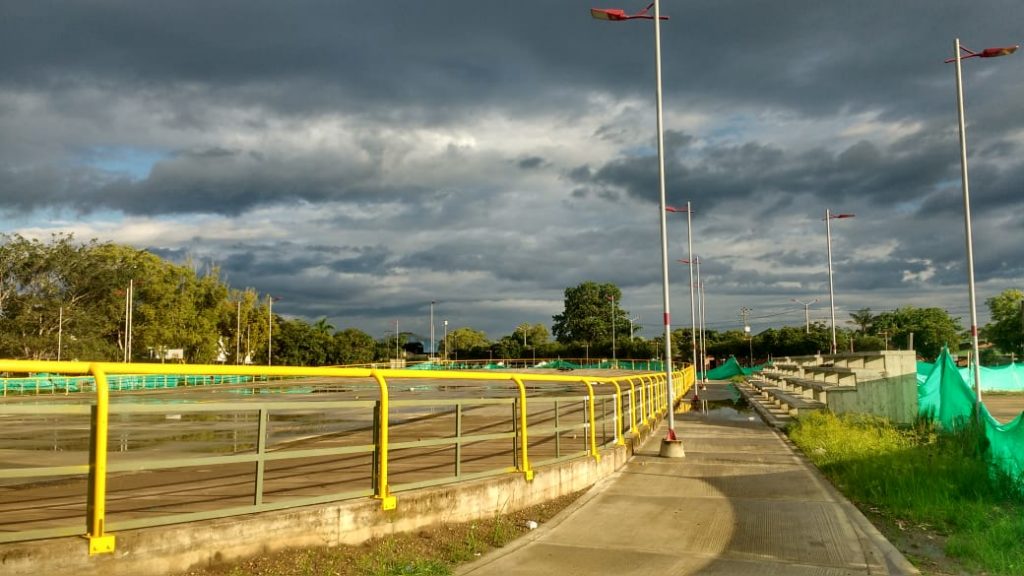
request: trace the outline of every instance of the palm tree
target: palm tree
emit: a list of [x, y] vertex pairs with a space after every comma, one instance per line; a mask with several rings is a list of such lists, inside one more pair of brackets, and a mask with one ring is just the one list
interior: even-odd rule
[[313, 326], [314, 331], [320, 334], [329, 335], [334, 331], [335, 327], [328, 322], [325, 317], [318, 320]]
[[853, 323], [858, 326], [858, 331], [862, 334], [867, 334], [868, 330], [872, 328], [876, 318], [876, 316], [872, 314], [870, 308], [864, 308], [849, 314]]

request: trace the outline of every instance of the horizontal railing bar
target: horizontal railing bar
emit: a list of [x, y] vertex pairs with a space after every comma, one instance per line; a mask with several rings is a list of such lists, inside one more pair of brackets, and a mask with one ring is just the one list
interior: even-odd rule
[[469, 436], [465, 435], [460, 438], [454, 437], [437, 438], [433, 439], [399, 442], [392, 442], [389, 444], [390, 448], [395, 450], [422, 447], [428, 447], [442, 445], [450, 445], [463, 444], [495, 440], [501, 440], [514, 438], [517, 434], [513, 431], [508, 432], [496, 433]]
[[232, 516], [292, 508], [372, 496], [374, 491], [367, 489], [326, 495], [291, 499], [257, 505], [240, 506], [207, 511], [176, 514], [143, 519], [135, 519], [109, 522], [106, 527], [111, 531], [125, 530], [198, 521]]
[[426, 487], [447, 484], [464, 481], [518, 472], [515, 467], [504, 467], [491, 470], [455, 476], [453, 475], [440, 478], [408, 483], [393, 485], [392, 490], [396, 492], [413, 490]]
[[89, 471], [89, 464], [77, 465], [63, 466], [5, 469], [0, 469], [0, 479], [9, 479], [20, 478], [64, 476], [86, 475]]

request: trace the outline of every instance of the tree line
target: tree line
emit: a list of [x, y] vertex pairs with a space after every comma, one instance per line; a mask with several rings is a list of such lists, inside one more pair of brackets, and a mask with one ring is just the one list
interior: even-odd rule
[[[0, 355], [10, 358], [120, 361], [127, 358], [137, 362], [174, 359], [192, 363], [265, 364], [271, 352], [274, 364], [315, 366], [361, 364], [431, 352], [410, 333], [391, 334], [377, 339], [357, 328], [336, 329], [325, 318], [311, 322], [271, 314], [271, 301], [251, 288], [235, 289], [222, 280], [218, 267], [171, 263], [149, 252], [108, 242], [77, 242], [72, 235], [57, 234], [47, 242], [5, 234], [0, 245]], [[446, 359], [573, 358], [597, 360], [613, 358], [651, 359], [664, 357], [664, 337], [642, 338], [629, 311], [621, 307], [621, 291], [615, 284], [586, 282], [566, 289], [562, 312], [554, 316], [550, 334], [545, 325], [524, 323], [494, 341], [472, 327], [457, 327], [436, 343], [436, 355]], [[959, 321], [940, 308], [904, 307], [876, 314], [865, 308], [849, 315], [851, 327], [837, 328], [838, 349], [873, 350], [913, 346], [924, 358], [934, 358], [945, 344], [955, 351], [967, 340]], [[773, 355], [806, 355], [830, 349], [831, 331], [821, 321], [805, 327], [771, 328], [751, 337], [739, 330], [705, 332], [706, 347], [710, 355], [762, 361]], [[985, 353], [1024, 355], [1024, 292], [1008, 290], [987, 301], [993, 321], [981, 331], [994, 346]], [[691, 359], [690, 328], [673, 330], [672, 355], [677, 362]]]

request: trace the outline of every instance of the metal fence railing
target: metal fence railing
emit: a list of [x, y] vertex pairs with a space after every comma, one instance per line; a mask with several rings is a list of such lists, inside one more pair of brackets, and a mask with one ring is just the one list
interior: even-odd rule
[[[296, 507], [353, 498], [376, 498], [385, 510], [397, 507], [395, 492], [515, 472], [532, 481], [535, 466], [583, 457], [601, 459], [601, 448], [618, 443], [664, 415], [668, 405], [668, 383], [663, 372], [610, 377], [514, 372], [449, 372], [339, 368], [258, 367], [15, 361], [0, 360], [0, 371], [27, 373], [42, 372], [67, 378], [88, 374], [97, 384], [94, 391], [69, 396], [16, 394], [0, 402], [0, 543], [82, 534], [83, 519], [91, 555], [113, 551], [117, 531]], [[187, 377], [175, 388], [112, 389], [108, 375], [156, 376], [171, 374], [188, 377], [223, 378], [222, 386], [191, 387]], [[682, 397], [694, 380], [692, 368], [673, 373], [675, 400]]]

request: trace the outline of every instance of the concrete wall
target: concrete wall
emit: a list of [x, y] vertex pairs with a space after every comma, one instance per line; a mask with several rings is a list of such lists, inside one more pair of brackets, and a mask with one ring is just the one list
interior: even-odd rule
[[859, 381], [854, 389], [831, 389], [826, 398], [828, 409], [837, 414], [850, 413], [864, 413], [884, 417], [901, 424], [912, 424], [918, 415], [917, 383], [915, 374], [883, 378], [864, 382]]
[[589, 457], [535, 469], [535, 480], [527, 483], [519, 473], [397, 494], [397, 510], [382, 511], [379, 502], [371, 499], [349, 500], [326, 505], [177, 525], [122, 532], [117, 533], [116, 553], [89, 557], [86, 540], [78, 537], [6, 544], [0, 544], [0, 574], [7, 576], [43, 575], [162, 576], [195, 567], [241, 559], [253, 555], [287, 548], [361, 543], [371, 538], [414, 530], [431, 524], [462, 522], [517, 510], [586, 488], [624, 466], [642, 439], [635, 438], [626, 445], [602, 449], [600, 463]]

